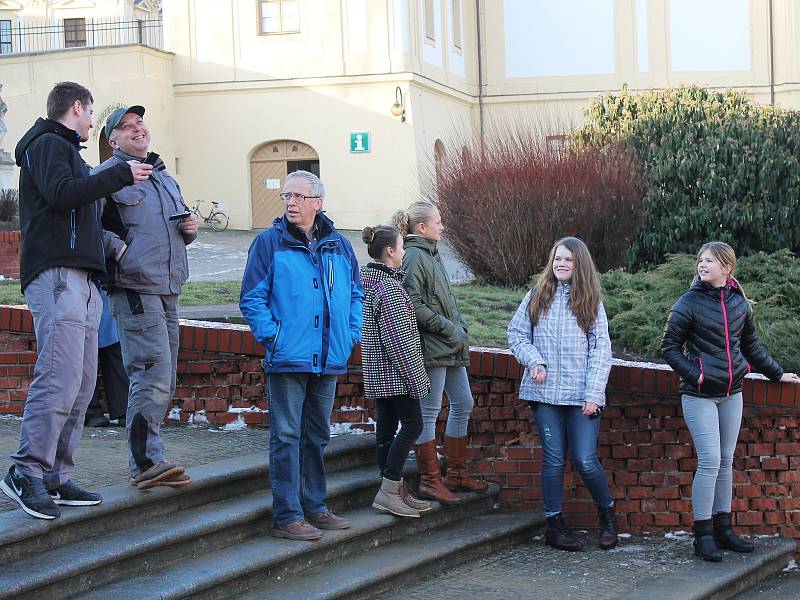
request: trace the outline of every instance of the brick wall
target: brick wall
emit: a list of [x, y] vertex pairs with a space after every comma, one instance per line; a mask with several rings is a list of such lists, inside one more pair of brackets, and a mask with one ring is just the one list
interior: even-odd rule
[[[629, 532], [687, 529], [691, 523], [691, 484], [696, 461], [680, 408], [677, 377], [665, 366], [615, 361], [607, 390], [608, 404], [601, 423], [599, 450], [620, 515], [620, 525]], [[744, 387], [745, 413], [734, 462], [734, 509], [738, 526], [749, 534], [779, 534], [800, 539], [800, 389], [796, 386], [771, 383], [758, 376], [749, 376]], [[500, 351], [473, 350], [470, 373], [475, 405], [470, 426], [471, 470], [502, 485], [501, 499], [507, 507], [526, 510], [540, 507], [541, 445], [527, 405], [517, 399], [521, 368], [509, 353]], [[225, 424], [240, 420], [253, 425], [268, 425], [260, 358], [263, 352], [246, 327], [184, 321], [181, 328], [181, 349], [175, 407], [180, 408], [179, 419]], [[20, 414], [35, 358], [30, 316], [24, 309], [0, 306], [0, 413]], [[374, 429], [374, 404], [363, 396], [359, 352], [355, 353], [349, 374], [340, 378], [332, 421], [340, 428]], [[575, 525], [596, 526], [594, 508], [578, 476], [568, 470], [565, 480], [565, 509]], [[439, 424], [442, 429], [447, 412], [446, 399]]]
[[19, 263], [21, 244], [21, 236], [19, 231], [0, 231], [0, 274], [8, 279], [19, 279], [20, 274], [19, 267]]

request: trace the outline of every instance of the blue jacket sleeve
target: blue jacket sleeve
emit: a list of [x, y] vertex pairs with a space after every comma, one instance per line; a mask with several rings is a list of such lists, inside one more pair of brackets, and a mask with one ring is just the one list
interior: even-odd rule
[[364, 293], [360, 278], [360, 271], [357, 259], [351, 245], [348, 240], [343, 237], [344, 246], [351, 265], [351, 298], [349, 323], [353, 345], [357, 344], [361, 339], [363, 316], [363, 307]]
[[248, 259], [243, 277], [240, 295], [240, 309], [254, 336], [261, 344], [268, 345], [274, 339], [278, 326], [270, 309], [270, 303], [272, 288], [272, 273], [273, 251], [272, 244], [263, 235], [259, 235], [252, 243], [248, 252]]

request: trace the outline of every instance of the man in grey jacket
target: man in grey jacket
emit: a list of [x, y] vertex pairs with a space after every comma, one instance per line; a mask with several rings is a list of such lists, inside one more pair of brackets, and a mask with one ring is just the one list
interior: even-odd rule
[[114, 274], [111, 297], [112, 312], [118, 324], [124, 364], [130, 380], [126, 423], [129, 443], [129, 463], [133, 482], [141, 491], [160, 485], [179, 486], [191, 483], [183, 468], [165, 461], [165, 448], [160, 436], [160, 428], [175, 390], [177, 358], [179, 341], [178, 302], [182, 286], [188, 277], [187, 245], [196, 239], [198, 225], [196, 216], [188, 213], [177, 184], [158, 155], [149, 151], [150, 133], [143, 120], [145, 108], [139, 105], [116, 109], [106, 120], [105, 132], [113, 151], [113, 156], [97, 167], [96, 173], [131, 160], [153, 164], [153, 170], [148, 183], [127, 187], [108, 196], [103, 215], [103, 227], [118, 236], [118, 259], [108, 270]]

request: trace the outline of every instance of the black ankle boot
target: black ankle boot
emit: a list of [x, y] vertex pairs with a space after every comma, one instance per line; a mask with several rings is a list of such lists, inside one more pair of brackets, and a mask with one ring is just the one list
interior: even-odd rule
[[547, 518], [547, 529], [545, 535], [545, 544], [558, 549], [569, 551], [579, 551], [584, 548], [573, 531], [568, 527], [564, 521], [561, 513], [557, 514]]
[[704, 560], [712, 562], [718, 562], [722, 560], [722, 554], [716, 545], [714, 540], [712, 522], [711, 518], [706, 520], [695, 521], [694, 526], [694, 554]]
[[735, 552], [744, 553], [750, 553], [754, 551], [754, 544], [738, 537], [731, 527], [731, 513], [718, 513], [713, 516], [713, 534], [715, 543], [718, 548], [731, 550]]
[[600, 530], [598, 540], [598, 545], [600, 549], [611, 549], [617, 546], [618, 542], [618, 531], [614, 505], [606, 508], [597, 507], [600, 523]]

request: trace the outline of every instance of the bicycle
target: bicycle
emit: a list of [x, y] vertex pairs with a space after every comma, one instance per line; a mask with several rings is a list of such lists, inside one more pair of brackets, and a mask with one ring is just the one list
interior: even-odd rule
[[195, 206], [191, 208], [187, 207], [190, 212], [196, 215], [207, 224], [215, 231], [224, 231], [229, 226], [229, 217], [224, 211], [219, 208], [219, 202], [212, 201], [212, 207], [208, 216], [203, 216], [199, 207], [205, 201], [201, 200], [198, 200]]

